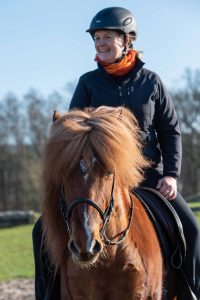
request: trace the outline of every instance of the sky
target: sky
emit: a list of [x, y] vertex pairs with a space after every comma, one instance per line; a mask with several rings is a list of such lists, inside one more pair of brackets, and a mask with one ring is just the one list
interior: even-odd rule
[[193, 70], [200, 69], [200, 0], [142, 0], [138, 1], [134, 0], [123, 1], [95, 0], [24, 0], [0, 0], [0, 100], [4, 98], [10, 91], [21, 97], [33, 88], [45, 96], [49, 95], [56, 91], [62, 93], [69, 82], [75, 83], [82, 74], [96, 68], [94, 60], [95, 52], [93, 42], [89, 34], [84, 31], [88, 28], [92, 18], [101, 9], [111, 6], [121, 6], [131, 10], [136, 19], [138, 30], [138, 38], [134, 45], [135, 49], [143, 51], [143, 59], [145, 67], [158, 73], [162, 80], [168, 88], [176, 88], [182, 83], [185, 70], [189, 67]]

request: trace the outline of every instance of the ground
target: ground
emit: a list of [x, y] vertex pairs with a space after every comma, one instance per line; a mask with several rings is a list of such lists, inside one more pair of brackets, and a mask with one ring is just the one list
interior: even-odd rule
[[0, 283], [0, 300], [33, 300], [35, 299], [34, 292], [34, 280], [26, 279], [20, 280], [15, 280], [7, 282]]

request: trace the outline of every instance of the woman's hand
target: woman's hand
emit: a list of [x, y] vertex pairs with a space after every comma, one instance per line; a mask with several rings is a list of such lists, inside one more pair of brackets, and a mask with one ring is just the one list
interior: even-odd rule
[[177, 182], [175, 178], [169, 176], [165, 176], [159, 180], [157, 185], [156, 188], [161, 194], [169, 200], [172, 200], [176, 198], [177, 194]]

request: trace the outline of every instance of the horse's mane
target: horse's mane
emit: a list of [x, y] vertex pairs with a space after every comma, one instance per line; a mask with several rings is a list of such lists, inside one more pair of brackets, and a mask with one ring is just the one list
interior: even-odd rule
[[50, 136], [46, 144], [44, 155], [43, 173], [44, 191], [43, 211], [44, 215], [44, 229], [47, 234], [47, 243], [51, 249], [53, 244], [54, 249], [50, 251], [54, 260], [58, 266], [61, 262], [61, 253], [60, 245], [63, 244], [63, 237], [66, 233], [63, 224], [63, 220], [60, 215], [59, 204], [59, 187], [64, 177], [66, 181], [70, 181], [70, 176], [79, 163], [81, 159], [87, 157], [88, 153], [92, 153], [103, 165], [108, 172], [115, 172], [120, 178], [120, 180], [125, 187], [136, 187], [143, 180], [143, 171], [149, 164], [142, 154], [142, 146], [139, 135], [139, 128], [136, 120], [134, 116], [129, 110], [122, 107], [115, 108], [102, 106], [96, 109], [88, 108], [84, 110], [72, 110], [61, 116], [53, 123], [51, 130]]
[[[46, 145], [45, 154], [45, 168], [47, 168], [49, 176], [53, 176], [52, 181], [61, 182], [64, 177], [69, 178], [71, 173], [78, 164], [82, 158], [91, 152], [100, 160], [106, 170], [110, 172], [117, 172], [123, 180], [123, 184], [133, 187], [137, 186], [143, 178], [142, 171], [148, 164], [146, 160], [141, 153], [142, 147], [139, 136], [139, 129], [136, 119], [130, 111], [122, 107], [115, 108], [102, 106], [96, 109], [87, 108], [83, 111], [79, 110], [71, 110], [53, 123], [49, 139]], [[50, 175], [48, 170], [53, 170]]]

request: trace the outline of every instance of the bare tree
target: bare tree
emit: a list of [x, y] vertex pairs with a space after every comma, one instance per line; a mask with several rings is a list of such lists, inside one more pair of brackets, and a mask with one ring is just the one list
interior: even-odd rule
[[16, 96], [12, 94], [8, 94], [5, 98], [1, 105], [0, 121], [1, 125], [0, 135], [2, 138], [0, 144], [1, 149], [0, 166], [0, 178], [1, 192], [2, 200], [1, 198], [2, 209], [7, 209], [10, 203], [16, 207], [20, 207], [21, 203], [21, 197], [20, 197], [22, 185], [20, 179], [20, 175], [23, 171], [21, 160], [23, 155], [24, 147], [23, 140], [24, 136], [23, 131], [24, 126], [23, 121], [23, 117], [20, 108], [19, 102]]
[[182, 174], [181, 179], [182, 187], [182, 191], [186, 196], [192, 194], [200, 192], [200, 70], [194, 71], [188, 69], [185, 73], [184, 80], [185, 78], [185, 86], [181, 89], [173, 92], [173, 96], [179, 117], [182, 134], [183, 146], [183, 153]]
[[30, 209], [39, 210], [40, 206], [41, 192], [41, 158], [43, 151], [43, 147], [47, 137], [52, 120], [53, 110], [66, 110], [67, 106], [67, 102], [58, 92], [54, 92], [46, 98], [42, 97], [38, 92], [31, 90], [20, 101], [14, 94], [10, 93], [0, 102], [0, 210], [15, 209]]

